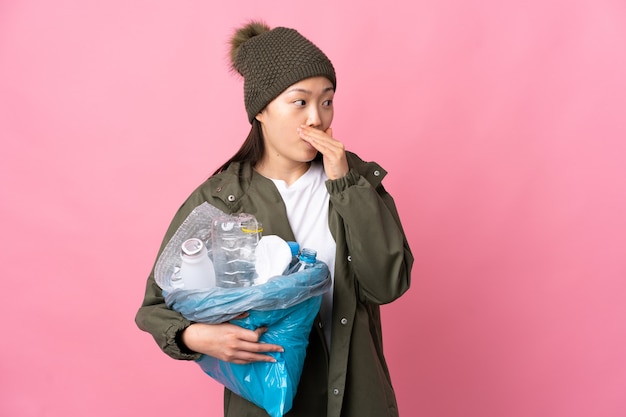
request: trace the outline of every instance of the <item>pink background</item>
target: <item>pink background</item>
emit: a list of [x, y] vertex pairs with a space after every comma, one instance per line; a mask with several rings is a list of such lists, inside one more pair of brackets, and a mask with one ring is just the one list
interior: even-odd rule
[[270, 25], [294, 26], [324, 49], [337, 67], [338, 83], [334, 132], [352, 150], [390, 170], [385, 184], [395, 197], [416, 259], [412, 289], [403, 299], [383, 308], [386, 352], [403, 416], [445, 417], [626, 416], [626, 84], [626, 4], [621, 0], [535, 0], [520, 2], [451, 0], [391, 2], [325, 1], [302, 3], [271, 1], [202, 2], [57, 0], [53, 2], [2, 0], [0, 4], [0, 199], [2, 274], [0, 377], [0, 416], [221, 416], [221, 388], [192, 363], [169, 360], [133, 322], [156, 251], [171, 216], [190, 191], [236, 150], [247, 132], [241, 81], [228, 72], [226, 41], [232, 29], [250, 18], [264, 18]]

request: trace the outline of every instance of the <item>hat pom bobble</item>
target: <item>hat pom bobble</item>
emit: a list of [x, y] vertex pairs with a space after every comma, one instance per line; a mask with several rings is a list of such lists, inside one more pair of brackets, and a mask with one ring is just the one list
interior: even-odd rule
[[230, 41], [230, 57], [232, 69], [243, 75], [242, 70], [244, 68], [239, 68], [237, 58], [239, 54], [241, 46], [248, 40], [271, 30], [269, 26], [266, 23], [258, 21], [253, 21], [235, 31]]

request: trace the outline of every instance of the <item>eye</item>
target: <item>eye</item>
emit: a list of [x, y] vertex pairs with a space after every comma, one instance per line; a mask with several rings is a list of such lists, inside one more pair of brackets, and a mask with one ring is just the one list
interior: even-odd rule
[[306, 105], [306, 101], [304, 100], [297, 100], [293, 102], [295, 105], [300, 106], [304, 106]]
[[323, 103], [323, 105], [328, 107], [332, 106], [333, 102], [333, 100], [331, 99], [327, 100], [326, 99]]

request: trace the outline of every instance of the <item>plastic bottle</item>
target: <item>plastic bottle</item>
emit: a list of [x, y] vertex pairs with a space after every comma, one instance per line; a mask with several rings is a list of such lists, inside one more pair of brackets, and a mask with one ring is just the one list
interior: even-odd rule
[[181, 256], [182, 262], [179, 273], [181, 279], [183, 284], [183, 288], [187, 290], [192, 289], [214, 288], [216, 283], [213, 264], [208, 256], [207, 248], [199, 238], [192, 238], [183, 242], [181, 246]]
[[217, 287], [245, 287], [253, 285], [256, 276], [255, 263], [255, 250], [262, 233], [262, 226], [253, 215], [243, 213], [239, 214], [218, 216], [212, 220], [212, 247], [213, 263], [215, 267], [216, 283]]
[[317, 252], [315, 250], [307, 248], [302, 248], [299, 255], [299, 260], [289, 271], [290, 274], [312, 267], [315, 264]]

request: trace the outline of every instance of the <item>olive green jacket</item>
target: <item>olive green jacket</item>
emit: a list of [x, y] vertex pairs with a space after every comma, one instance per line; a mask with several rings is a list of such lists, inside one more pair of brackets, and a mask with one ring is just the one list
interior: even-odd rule
[[[363, 161], [353, 153], [347, 153], [350, 171], [346, 176], [326, 183], [330, 197], [329, 212], [329, 226], [337, 246], [334, 282], [334, 297], [331, 348], [328, 352], [318, 315], [311, 334], [302, 376], [292, 410], [285, 415], [291, 417], [368, 417], [398, 416], [397, 405], [383, 351], [379, 305], [394, 301], [409, 289], [413, 259], [392, 198], [380, 183], [387, 173], [376, 163]], [[285, 206], [273, 182], [259, 174], [247, 163], [232, 163], [227, 170], [208, 179], [193, 192], [174, 217], [161, 246], [161, 251], [182, 222], [195, 207], [206, 201], [227, 213], [246, 212], [254, 215], [263, 224], [265, 235], [277, 235], [286, 240], [295, 240], [287, 218]], [[144, 301], [136, 316], [137, 325], [152, 335], [162, 350], [174, 359], [197, 360], [200, 355], [186, 349], [179, 340], [179, 333], [191, 323], [178, 313], [167, 308], [159, 288], [154, 281], [154, 271], [148, 279]], [[265, 411], [225, 389], [224, 408], [226, 417], [267, 417]]]

